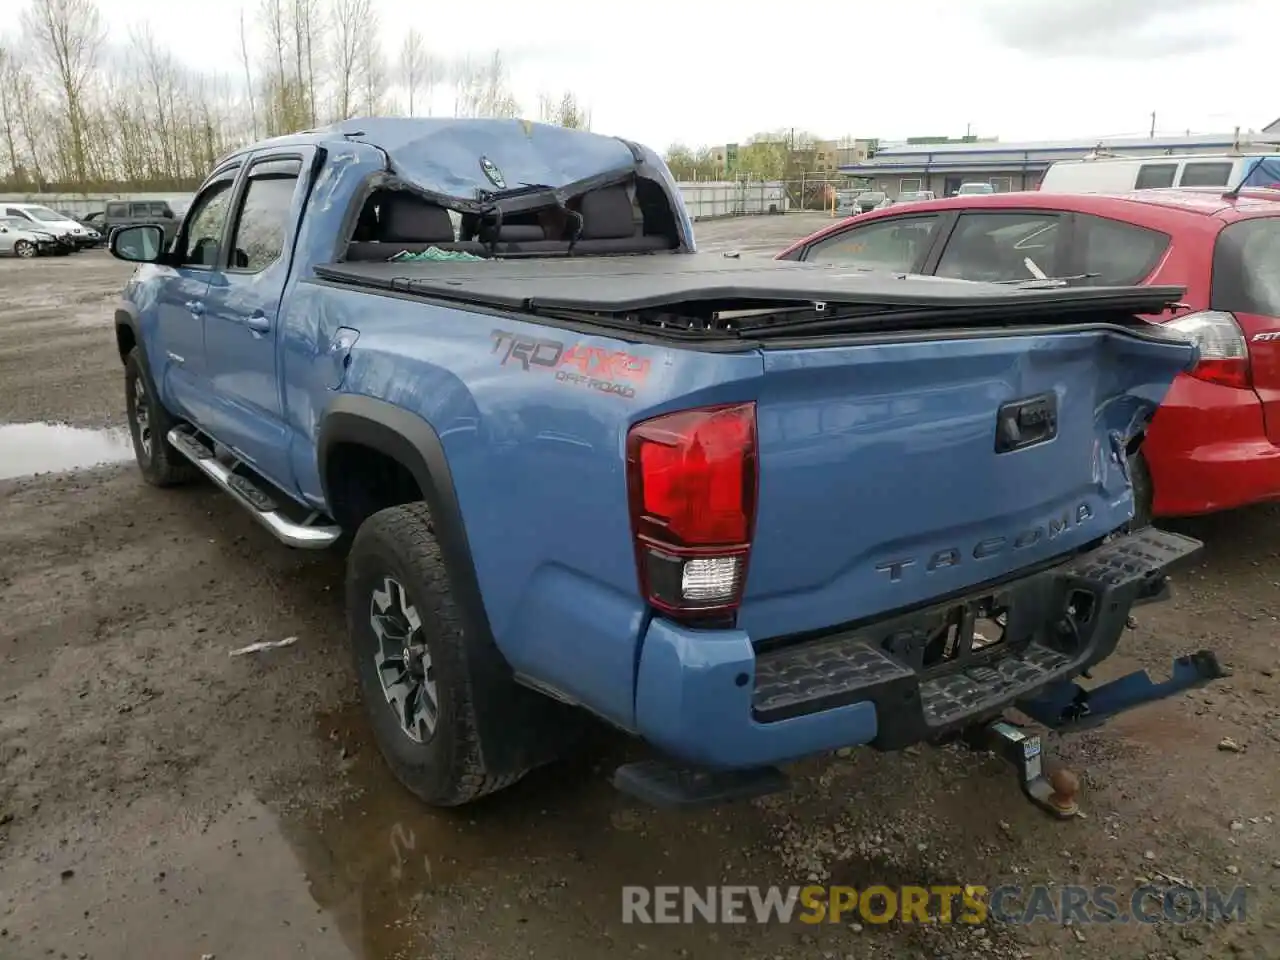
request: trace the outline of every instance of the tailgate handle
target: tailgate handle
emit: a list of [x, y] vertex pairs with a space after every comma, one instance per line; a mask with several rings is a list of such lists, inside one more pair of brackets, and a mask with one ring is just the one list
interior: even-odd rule
[[1057, 393], [1048, 393], [1034, 397], [1003, 404], [998, 410], [995, 443], [995, 452], [999, 454], [1029, 447], [1053, 439], [1057, 433]]

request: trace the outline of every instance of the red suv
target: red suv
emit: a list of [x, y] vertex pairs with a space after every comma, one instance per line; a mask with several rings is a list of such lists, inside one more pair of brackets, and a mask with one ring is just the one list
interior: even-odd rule
[[1166, 284], [1186, 287], [1186, 309], [1156, 319], [1197, 342], [1202, 356], [1195, 370], [1177, 378], [1151, 424], [1133, 467], [1137, 519], [1207, 513], [1280, 497], [1280, 193], [1253, 189], [1235, 197], [1218, 191], [1150, 189], [1123, 195], [1020, 193], [957, 197], [889, 207], [840, 221], [790, 246], [778, 258], [981, 281], [1014, 282], [1056, 277], [1074, 285]]

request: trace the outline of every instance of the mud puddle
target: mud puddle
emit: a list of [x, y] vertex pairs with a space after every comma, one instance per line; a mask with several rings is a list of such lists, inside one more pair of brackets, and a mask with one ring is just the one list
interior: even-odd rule
[[[10, 907], [0, 910], [0, 956], [30, 957], [86, 954], [96, 960], [133, 960], [136, 956], [309, 957], [315, 960], [421, 960], [427, 956], [465, 960], [566, 955], [566, 942], [592, 957], [633, 956], [639, 948], [658, 956], [739, 957], [746, 940], [781, 948], [796, 942], [802, 931], [780, 927], [726, 928], [702, 924], [640, 925], [623, 923], [624, 886], [787, 883], [776, 860], [763, 851], [769, 832], [761, 811], [748, 807], [668, 814], [633, 803], [615, 792], [606, 777], [627, 747], [608, 743], [575, 762], [537, 771], [515, 786], [462, 811], [428, 809], [394, 780], [369, 736], [358, 705], [322, 716], [316, 730], [331, 761], [327, 783], [250, 785], [214, 809], [143, 801], [121, 817], [125, 843], [100, 841], [93, 827], [78, 829], [73, 842], [17, 850], [5, 870]], [[848, 937], [839, 927], [826, 935]]]
[[56, 473], [130, 460], [134, 454], [129, 432], [119, 428], [99, 430], [74, 427], [65, 423], [0, 423], [0, 479], [11, 479], [45, 473]]

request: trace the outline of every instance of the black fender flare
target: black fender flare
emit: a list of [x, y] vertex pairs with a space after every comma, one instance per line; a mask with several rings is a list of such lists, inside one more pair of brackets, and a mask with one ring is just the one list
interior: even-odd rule
[[119, 301], [114, 310], [114, 327], [119, 354], [122, 364], [127, 360], [127, 352], [119, 348], [121, 341], [120, 330], [124, 328], [129, 330], [134, 344], [141, 346], [143, 341], [137, 310], [134, 305], [126, 301]]
[[471, 633], [466, 656], [482, 756], [488, 772], [497, 775], [521, 772], [556, 758], [562, 739], [555, 733], [565, 728], [564, 707], [549, 698], [517, 683], [511, 666], [496, 645], [484, 605], [467, 533], [448, 461], [437, 432], [425, 419], [403, 408], [368, 396], [345, 394], [335, 397], [321, 420], [317, 444], [317, 464], [326, 503], [330, 503], [327, 472], [328, 457], [338, 443], [354, 443], [370, 447], [402, 464], [414, 477], [431, 514], [433, 526], [458, 603]]

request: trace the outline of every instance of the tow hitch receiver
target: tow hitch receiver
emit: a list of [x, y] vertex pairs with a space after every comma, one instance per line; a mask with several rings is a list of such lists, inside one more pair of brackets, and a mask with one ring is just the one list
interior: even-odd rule
[[1172, 674], [1168, 680], [1159, 683], [1153, 682], [1145, 670], [1136, 671], [1092, 689], [1086, 689], [1071, 680], [1058, 681], [1041, 690], [1037, 696], [1016, 703], [1019, 710], [1047, 728], [1062, 732], [1088, 729], [1136, 707], [1161, 700], [1204, 685], [1228, 675], [1210, 650], [1201, 651], [1174, 659]]
[[1050, 814], [1061, 819], [1068, 819], [1080, 815], [1075, 798], [1078, 788], [1078, 779], [1069, 771], [1061, 767], [1046, 777], [1041, 738], [1005, 721], [995, 721], [982, 728], [976, 742], [971, 743], [972, 747], [989, 749], [1014, 765], [1021, 790], [1029, 800]]

